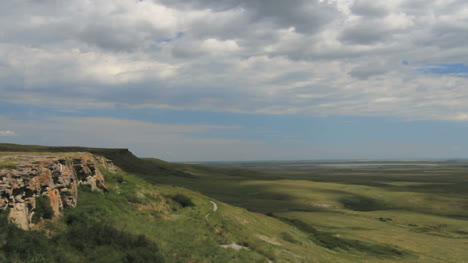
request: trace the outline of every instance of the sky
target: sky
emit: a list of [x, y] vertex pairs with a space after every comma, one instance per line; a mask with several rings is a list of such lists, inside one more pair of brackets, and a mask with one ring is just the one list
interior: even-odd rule
[[16, 0], [0, 2], [0, 142], [49, 145], [73, 145], [99, 147], [128, 148], [138, 156], [154, 157], [170, 161], [270, 160], [468, 158], [468, 2], [458, 0], [194, 0], [97, 0]]

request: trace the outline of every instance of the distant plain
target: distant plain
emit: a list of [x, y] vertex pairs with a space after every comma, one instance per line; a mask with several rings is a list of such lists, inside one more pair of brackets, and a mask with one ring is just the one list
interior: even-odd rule
[[[157, 180], [190, 188], [228, 203], [277, 218], [303, 229], [309, 227], [329, 233], [336, 237], [390, 245], [400, 248], [416, 257], [402, 258], [397, 262], [468, 262], [468, 226], [468, 162], [463, 160], [451, 160], [357, 161], [338, 161], [226, 162], [208, 163], [211, 168], [194, 165], [182, 165], [178, 168], [195, 176], [189, 178], [171, 177], [162, 177]], [[378, 252], [375, 259], [366, 262], [380, 261]], [[224, 170], [220, 167], [229, 167], [231, 170]]]

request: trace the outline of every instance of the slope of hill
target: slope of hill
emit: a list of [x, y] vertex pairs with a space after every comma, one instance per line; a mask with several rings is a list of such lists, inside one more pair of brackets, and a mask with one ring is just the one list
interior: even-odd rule
[[[72, 151], [82, 155], [83, 150], [105, 156], [117, 164], [127, 162], [124, 169], [138, 171], [140, 175], [133, 175], [123, 171], [112, 171], [98, 167], [104, 176], [107, 192], [96, 192], [85, 186], [79, 187], [77, 206], [65, 208], [61, 211], [62, 215], [51, 219], [43, 219], [33, 231], [24, 231], [11, 224], [1, 223], [0, 232], [3, 242], [0, 246], [0, 258], [6, 262], [277, 262], [356, 262], [357, 258], [375, 262], [392, 262], [396, 260], [411, 260], [415, 256], [397, 247], [363, 239], [353, 239], [342, 237], [290, 219], [279, 219], [236, 207], [185, 188], [164, 184], [153, 184], [159, 178], [177, 178], [181, 180], [213, 175], [219, 172], [234, 179], [244, 170], [214, 168], [195, 165], [170, 164], [159, 160], [138, 159], [125, 150], [70, 147], [54, 147], [2, 145], [3, 156], [34, 155], [55, 156]], [[265, 174], [253, 172], [254, 176], [263, 178]], [[158, 168], [151, 176], [150, 168]], [[2, 220], [6, 220], [6, 213], [2, 212]], [[10, 162], [5, 168], [14, 167]], [[145, 167], [136, 167], [141, 163]]]
[[[281, 164], [277, 166], [273, 164], [259, 168], [262, 174], [256, 174], [257, 170], [248, 170], [231, 177], [219, 167], [215, 167], [219, 172], [208, 173], [192, 178], [166, 177], [154, 177], [158, 182], [186, 187], [203, 193], [228, 203], [278, 218], [308, 232], [308, 227], [339, 237], [354, 240], [363, 240], [400, 247], [418, 258], [400, 258], [393, 262], [468, 262], [468, 254], [466, 250], [468, 235], [468, 213], [466, 209], [468, 202], [468, 178], [466, 162], [441, 162], [437, 165], [410, 165], [336, 166], [304, 166], [297, 167]], [[375, 262], [375, 259], [366, 259], [366, 262]]]

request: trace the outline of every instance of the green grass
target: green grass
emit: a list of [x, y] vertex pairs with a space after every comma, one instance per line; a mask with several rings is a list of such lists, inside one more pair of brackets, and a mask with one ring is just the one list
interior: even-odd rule
[[[77, 208], [65, 211], [64, 221], [56, 224], [57, 234], [70, 228], [65, 220], [71, 215], [81, 218], [91, 217], [95, 221], [135, 237], [141, 235], [158, 246], [160, 253], [167, 262], [267, 262], [267, 258], [277, 262], [468, 262], [466, 247], [468, 236], [468, 175], [466, 171], [466, 163], [437, 161], [441, 166], [420, 166], [412, 165], [360, 167], [326, 167], [267, 163], [242, 165], [238, 168], [231, 162], [227, 168], [188, 164], [173, 164], [155, 159], [140, 159], [125, 150], [87, 149], [100, 153], [122, 167], [128, 173], [116, 174], [106, 173], [106, 183], [109, 193], [97, 193], [81, 189]], [[251, 249], [238, 251], [221, 248], [219, 244], [230, 244], [235, 242]], [[215, 201], [220, 208], [213, 214], [211, 200]], [[65, 151], [71, 148], [54, 148], [55, 151]], [[78, 151], [86, 150], [82, 148], [72, 148]], [[46, 154], [47, 148], [40, 148]], [[39, 148], [32, 147], [36, 153]]]
[[[326, 237], [332, 237], [333, 242], [342, 242], [334, 237], [343, 238], [345, 246], [350, 242], [360, 244], [360, 249], [354, 248], [349, 251], [365, 251], [376, 256], [380, 253], [385, 254], [399, 251], [407, 255], [395, 261], [404, 262], [461, 262], [468, 261], [468, 254], [464, 249], [468, 235], [468, 224], [465, 220], [468, 216], [468, 176], [465, 164], [450, 164], [444, 163], [439, 166], [357, 167], [315, 167], [285, 168], [272, 166], [246, 170], [235, 178], [226, 174], [233, 166], [226, 170], [220, 167], [213, 167], [210, 172], [199, 172], [200, 176], [192, 178], [164, 177], [155, 177], [151, 179], [162, 183], [179, 185], [190, 188], [232, 204], [254, 211], [276, 216], [303, 230], [305, 225], [324, 233]], [[387, 252], [373, 253], [382, 249]]]
[[290, 219], [284, 218], [285, 222], [289, 222], [308, 234], [310, 240], [319, 245], [325, 248], [335, 250], [343, 250], [350, 251], [354, 250], [360, 252], [374, 255], [378, 257], [400, 257], [409, 253], [397, 247], [392, 247], [388, 245], [384, 245], [376, 243], [369, 242], [365, 242], [358, 240], [339, 237], [335, 234], [331, 232], [323, 231], [318, 230], [314, 227], [297, 219]]
[[[71, 214], [67, 214], [64, 220], [65, 222], [61, 229], [50, 223], [45, 226], [44, 230], [48, 230], [49, 234], [42, 230], [24, 231], [11, 224], [8, 224], [5, 212], [1, 213], [0, 235], [2, 239], [0, 246], [0, 262], [68, 262], [72, 263], [89, 262], [165, 262], [163, 257], [159, 252], [158, 246], [143, 235], [135, 235], [123, 230], [119, 230], [112, 226], [96, 221], [90, 216]], [[53, 229], [55, 234], [51, 234]]]
[[[269, 259], [279, 262], [298, 262], [299, 259], [316, 257], [318, 260], [334, 256], [331, 252], [323, 251], [321, 247], [308, 240], [306, 236], [294, 227], [279, 220], [228, 205], [187, 189], [165, 185], [155, 185], [137, 176], [124, 173], [114, 174], [107, 171], [103, 171], [108, 189], [106, 193], [90, 191], [90, 187], [80, 186], [77, 208], [65, 208], [62, 217], [52, 222], [47, 222], [41, 229], [46, 232], [32, 231], [30, 235], [12, 225], [3, 223], [4, 229], [0, 229], [0, 235], [5, 236], [5, 242], [0, 247], [5, 262], [87, 262], [265, 262]], [[220, 244], [230, 244], [234, 242], [247, 246], [248, 250], [238, 251], [222, 248]], [[296, 244], [282, 241], [281, 235], [286, 232], [298, 239]], [[220, 208], [214, 212], [210, 200], [215, 200]], [[30, 248], [36, 243], [36, 247]]]

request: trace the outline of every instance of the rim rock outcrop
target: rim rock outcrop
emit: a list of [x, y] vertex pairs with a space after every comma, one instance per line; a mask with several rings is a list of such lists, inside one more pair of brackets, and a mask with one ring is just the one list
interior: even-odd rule
[[36, 208], [36, 198], [43, 196], [47, 196], [53, 211], [53, 217], [59, 216], [63, 208], [68, 207], [76, 207], [78, 198], [78, 185], [89, 185], [92, 191], [107, 191], [104, 180], [104, 176], [98, 168], [100, 166], [112, 172], [118, 171], [118, 168], [113, 165], [111, 161], [101, 157], [84, 154], [84, 156], [78, 158], [66, 157], [22, 156], [2, 156], [1, 159], [7, 159], [14, 160], [17, 164], [16, 168], [0, 169], [0, 210], [4, 210], [9, 209], [9, 220], [24, 229], [28, 229], [34, 225], [33, 218]]

